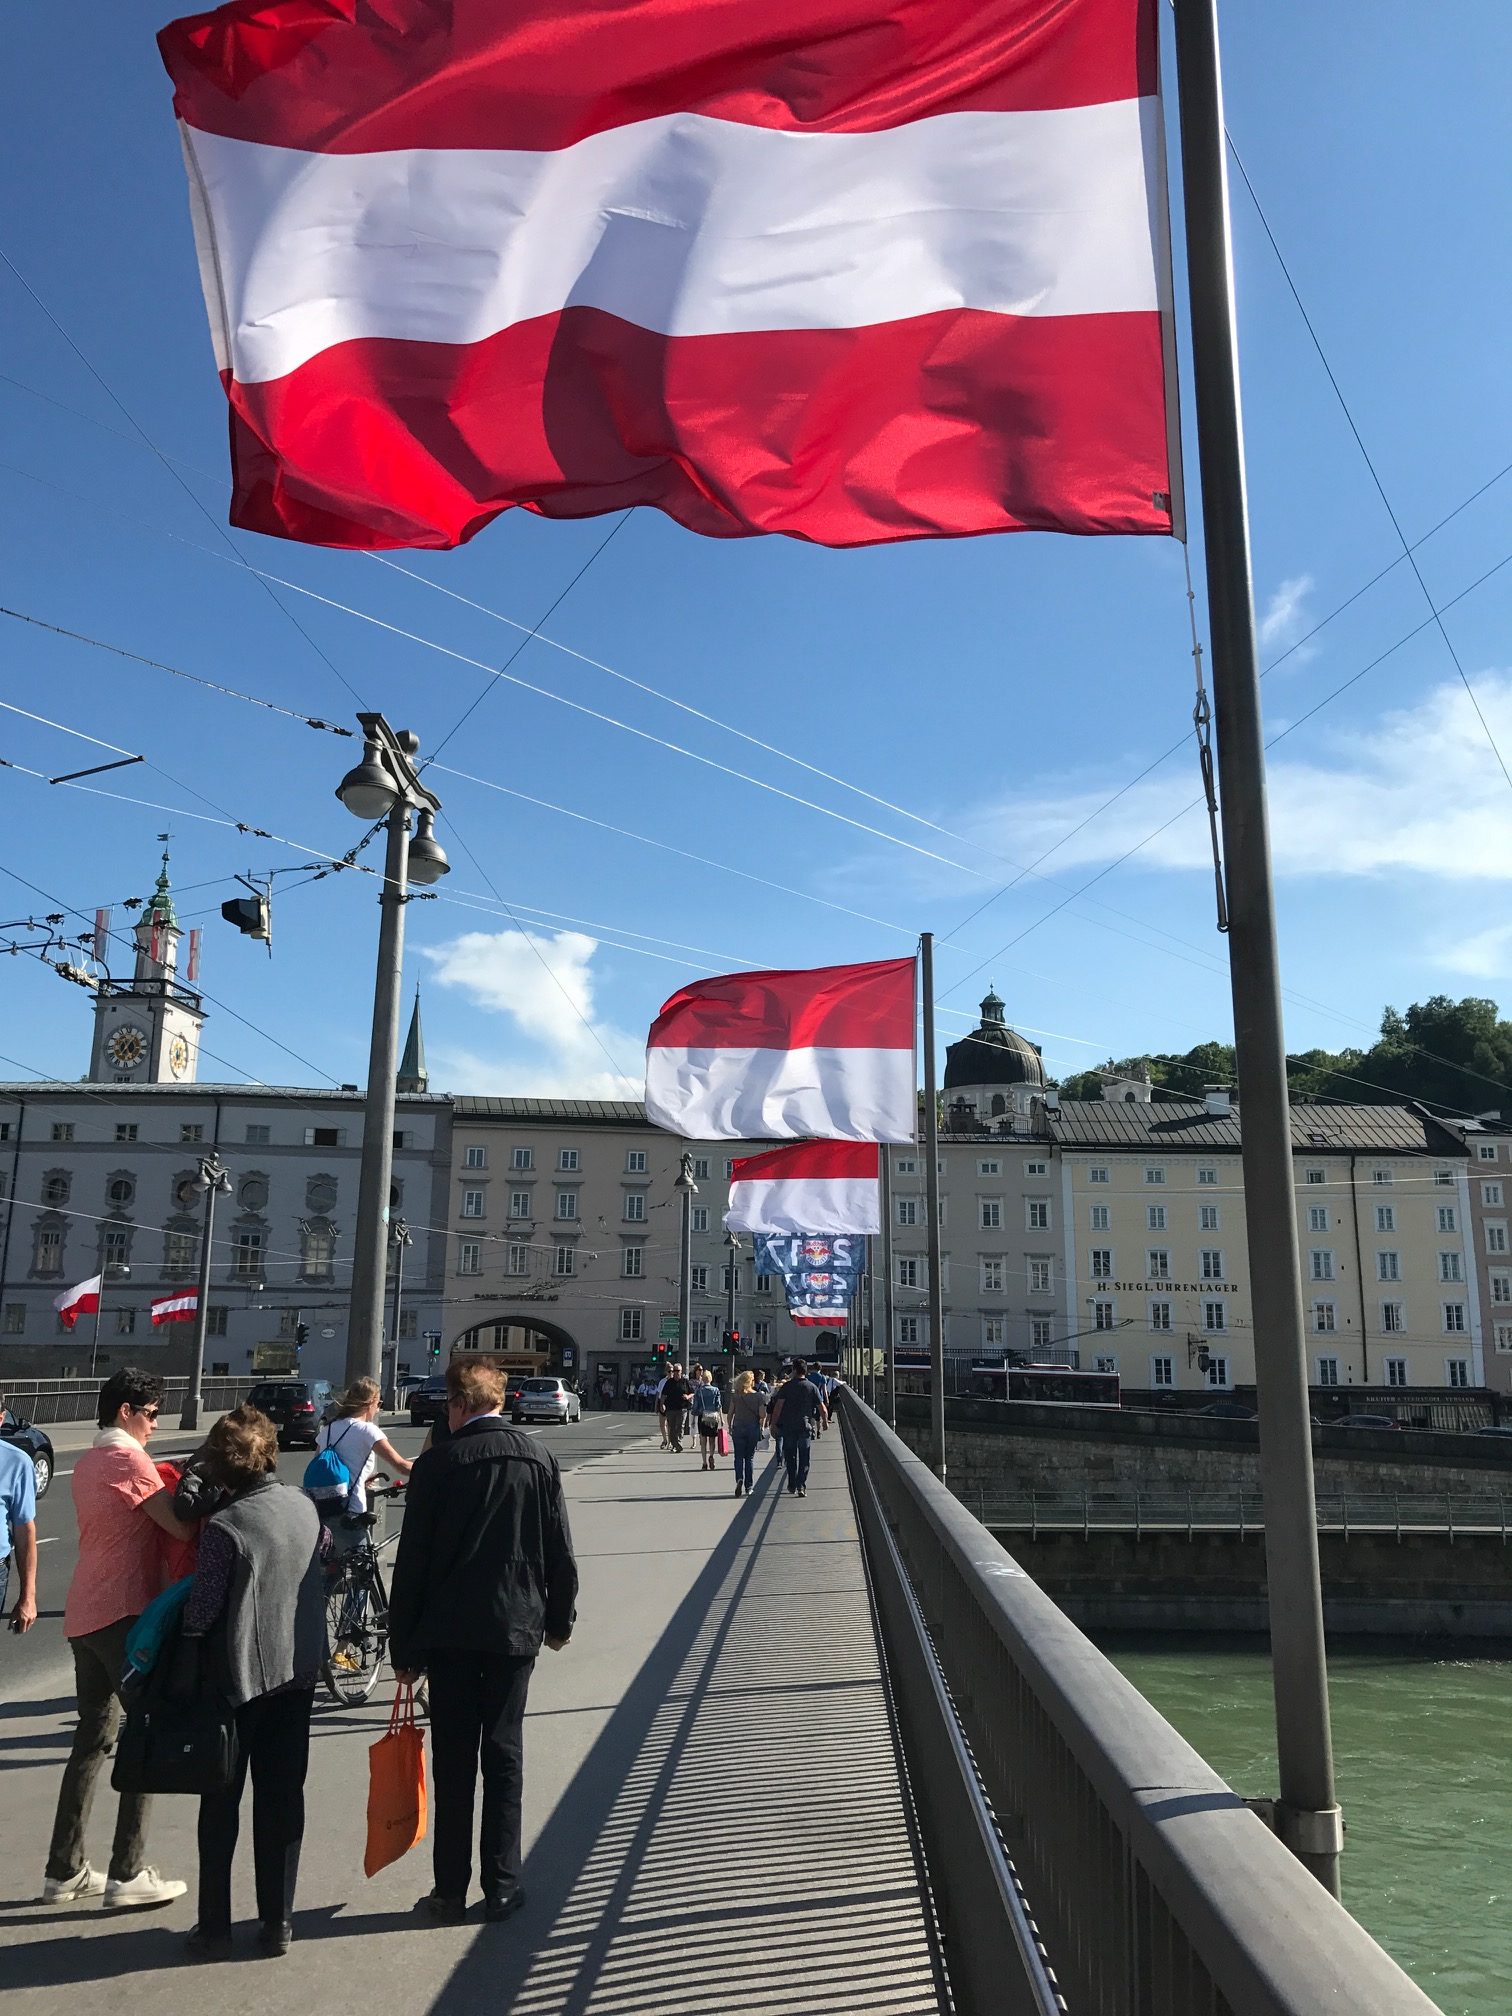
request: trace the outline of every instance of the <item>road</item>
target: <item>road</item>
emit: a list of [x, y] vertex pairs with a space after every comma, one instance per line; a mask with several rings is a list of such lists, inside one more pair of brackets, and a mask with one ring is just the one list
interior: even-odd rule
[[[0, 1636], [0, 1702], [41, 1702], [72, 1693], [72, 1661], [62, 1629], [63, 1604], [77, 1555], [77, 1533], [69, 1483], [72, 1467], [87, 1441], [85, 1430], [73, 1424], [53, 1430], [58, 1474], [38, 1508], [39, 1570], [39, 1614], [37, 1624], [24, 1637]], [[655, 1418], [644, 1413], [588, 1413], [580, 1423], [525, 1430], [549, 1446], [564, 1471], [632, 1445], [656, 1431]], [[164, 1428], [152, 1438], [149, 1452], [155, 1460], [190, 1454], [201, 1438]], [[406, 1425], [389, 1427], [390, 1438], [402, 1455], [412, 1458], [419, 1453], [427, 1431], [410, 1427]], [[297, 1484], [309, 1459], [307, 1451], [293, 1450], [280, 1456], [280, 1474], [285, 1481]], [[387, 1531], [397, 1533], [400, 1499], [391, 1508]]]

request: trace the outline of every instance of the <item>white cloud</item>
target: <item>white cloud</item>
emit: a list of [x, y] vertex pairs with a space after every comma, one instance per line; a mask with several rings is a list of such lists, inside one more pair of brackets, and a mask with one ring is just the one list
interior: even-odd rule
[[1493, 926], [1472, 935], [1438, 953], [1438, 963], [1450, 971], [1479, 979], [1504, 979], [1512, 975], [1512, 924]]
[[590, 965], [599, 945], [592, 937], [571, 931], [527, 937], [515, 929], [496, 932], [468, 932], [440, 947], [425, 949], [440, 986], [458, 989], [482, 1010], [507, 1017], [536, 1053], [526, 1059], [510, 1054], [488, 1057], [463, 1049], [437, 1052], [438, 1062], [470, 1088], [516, 1096], [622, 1098], [639, 1096], [643, 1088], [638, 1066], [643, 1040], [595, 1019], [595, 978]]
[[1313, 577], [1304, 574], [1285, 579], [1272, 594], [1258, 623], [1258, 640], [1263, 649], [1288, 646], [1301, 631], [1305, 621], [1305, 601], [1314, 586]]

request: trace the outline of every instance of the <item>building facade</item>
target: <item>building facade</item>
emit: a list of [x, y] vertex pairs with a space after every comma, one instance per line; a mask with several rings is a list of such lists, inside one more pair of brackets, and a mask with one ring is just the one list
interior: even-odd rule
[[1489, 1115], [1478, 1119], [1443, 1123], [1463, 1144], [1467, 1158], [1468, 1221], [1485, 1336], [1485, 1385], [1498, 1393], [1512, 1392], [1512, 1229], [1512, 1129], [1498, 1117]]

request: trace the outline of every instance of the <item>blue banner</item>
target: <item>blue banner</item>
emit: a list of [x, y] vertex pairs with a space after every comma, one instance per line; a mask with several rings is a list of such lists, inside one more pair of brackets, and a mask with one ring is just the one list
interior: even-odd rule
[[762, 1234], [755, 1239], [758, 1272], [781, 1275], [785, 1281], [789, 1312], [796, 1322], [812, 1323], [845, 1323], [865, 1264], [866, 1244], [865, 1236], [849, 1234], [795, 1236]]

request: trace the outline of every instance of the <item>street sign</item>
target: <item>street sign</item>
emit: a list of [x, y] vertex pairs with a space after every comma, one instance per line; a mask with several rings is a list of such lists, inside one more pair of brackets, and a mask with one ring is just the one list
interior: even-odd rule
[[663, 1315], [660, 1320], [659, 1338], [664, 1341], [680, 1341], [680, 1318], [675, 1315]]
[[321, 1328], [321, 1335], [324, 1340], [329, 1341], [333, 1339], [336, 1335], [336, 1330], [334, 1326], [326, 1325]]
[[442, 1333], [440, 1330], [427, 1330], [422, 1333], [424, 1342], [441, 1342]]

